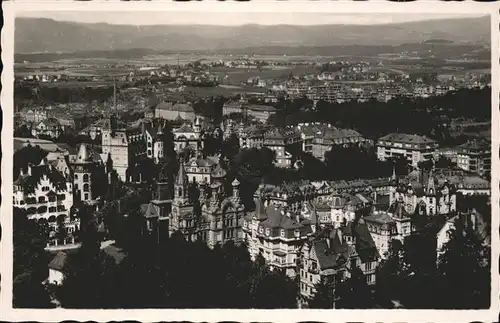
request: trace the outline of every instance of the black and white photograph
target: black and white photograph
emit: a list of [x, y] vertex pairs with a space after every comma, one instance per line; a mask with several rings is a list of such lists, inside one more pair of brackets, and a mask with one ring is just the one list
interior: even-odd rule
[[492, 50], [492, 15], [479, 12], [391, 13], [267, 12], [70, 11], [25, 10], [15, 14], [13, 49], [12, 151], [2, 154], [12, 160], [12, 184], [12, 214], [12, 230], [12, 309], [267, 309], [488, 310], [492, 305], [492, 226], [493, 207], [498, 215], [498, 201], [492, 198], [492, 147], [498, 147], [492, 126]]

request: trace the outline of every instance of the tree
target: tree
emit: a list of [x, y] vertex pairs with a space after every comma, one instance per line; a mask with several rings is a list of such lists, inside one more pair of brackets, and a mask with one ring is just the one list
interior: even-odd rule
[[91, 222], [86, 225], [81, 238], [82, 244], [76, 253], [68, 255], [64, 268], [64, 277], [62, 286], [57, 291], [58, 300], [64, 308], [116, 308], [120, 299], [119, 286], [121, 285], [115, 260], [100, 250], [100, 242], [95, 222]]
[[448, 309], [476, 309], [489, 308], [490, 304], [490, 248], [484, 245], [470, 224], [457, 220], [455, 223], [455, 228], [449, 231], [449, 240], [443, 248], [443, 252], [439, 258], [438, 272], [440, 284], [440, 294], [438, 307]]
[[316, 309], [329, 309], [333, 308], [334, 298], [334, 292], [332, 286], [324, 278], [320, 282], [315, 285], [315, 289], [316, 291], [312, 299], [308, 300], [309, 308]]
[[351, 269], [351, 277], [338, 285], [336, 292], [338, 299], [336, 303], [336, 308], [357, 309], [365, 309], [374, 308], [375, 304], [370, 287], [367, 285], [365, 277], [363, 273], [359, 267], [355, 267]]
[[49, 255], [44, 249], [47, 244], [48, 229], [34, 221], [28, 219], [25, 211], [14, 207], [13, 218], [13, 306], [19, 308], [52, 308], [51, 298], [43, 283], [48, 278], [48, 273]]

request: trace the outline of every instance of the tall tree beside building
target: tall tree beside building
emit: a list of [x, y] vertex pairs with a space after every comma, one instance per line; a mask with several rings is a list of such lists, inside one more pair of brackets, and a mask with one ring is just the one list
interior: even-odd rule
[[370, 287], [367, 285], [365, 276], [359, 267], [351, 268], [351, 277], [340, 284], [336, 289], [336, 308], [353, 309], [368, 309], [376, 307]]
[[308, 302], [309, 308], [314, 309], [329, 309], [333, 308], [334, 296], [334, 292], [332, 286], [325, 281], [326, 280], [322, 280], [314, 286], [316, 291], [313, 297]]
[[490, 258], [491, 252], [489, 247], [483, 245], [481, 240], [471, 226], [462, 227], [459, 221], [456, 221], [456, 229], [449, 230], [449, 236], [450, 240], [444, 246], [443, 252], [439, 258], [438, 272], [440, 285], [440, 294], [438, 307], [448, 309], [480, 309], [489, 308], [490, 304], [490, 287], [491, 279]]
[[[68, 255], [64, 270], [65, 274], [62, 286], [57, 289], [57, 297], [63, 308], [114, 308], [118, 306], [118, 299], [120, 283], [115, 260], [100, 250], [100, 241], [96, 226], [94, 221], [85, 221], [81, 223], [84, 228], [81, 235], [82, 245], [76, 252]], [[82, 219], [88, 219], [90, 215], [79, 214]], [[79, 213], [89, 210], [85, 209]]]
[[47, 229], [35, 222], [28, 219], [25, 211], [14, 207], [13, 221], [13, 306], [17, 308], [48, 308], [55, 307], [51, 303], [50, 296], [43, 283], [48, 276], [48, 271], [49, 257], [47, 253], [44, 249], [47, 243]]

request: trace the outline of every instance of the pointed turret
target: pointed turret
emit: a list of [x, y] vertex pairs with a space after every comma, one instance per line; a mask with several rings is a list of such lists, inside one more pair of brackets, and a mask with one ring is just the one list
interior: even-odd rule
[[176, 178], [176, 185], [183, 185], [187, 184], [188, 180], [186, 175], [185, 173], [184, 164], [181, 159], [180, 161], [179, 170], [177, 175]]
[[239, 198], [239, 189], [240, 183], [236, 177], [232, 183], [233, 193], [233, 197], [235, 198]]
[[431, 170], [429, 174], [429, 176], [427, 184], [427, 194], [429, 195], [433, 195], [436, 193], [435, 184], [435, 180], [433, 172], [433, 170]]
[[80, 144], [76, 159], [77, 163], [85, 163], [90, 161], [90, 157], [86, 144]]

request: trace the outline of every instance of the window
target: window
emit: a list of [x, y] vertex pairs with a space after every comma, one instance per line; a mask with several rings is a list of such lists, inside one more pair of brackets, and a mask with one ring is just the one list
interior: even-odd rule
[[371, 263], [370, 261], [366, 263], [365, 266], [365, 270], [371, 270], [372, 268], [372, 261]]
[[87, 200], [89, 199], [89, 194], [87, 193], [84, 194], [84, 199]]
[[56, 210], [56, 207], [50, 207], [49, 210], [49, 212], [53, 213], [51, 212], [56, 212], [57, 208]]
[[74, 176], [75, 179], [78, 179], [78, 174], [75, 173]]
[[83, 180], [84, 182], [88, 182], [89, 180], [89, 175], [88, 174], [84, 174], [83, 176]]
[[259, 233], [263, 233], [263, 229], [261, 226], [259, 229]]
[[269, 235], [270, 233], [270, 229], [268, 228], [266, 228], [266, 235]]
[[285, 230], [282, 229], [281, 232], [281, 237], [285, 237]]
[[38, 203], [45, 203], [45, 197], [42, 196], [38, 198]]
[[50, 196], [49, 197], [49, 202], [55, 202], [56, 200], [56, 196], [52, 195]]

